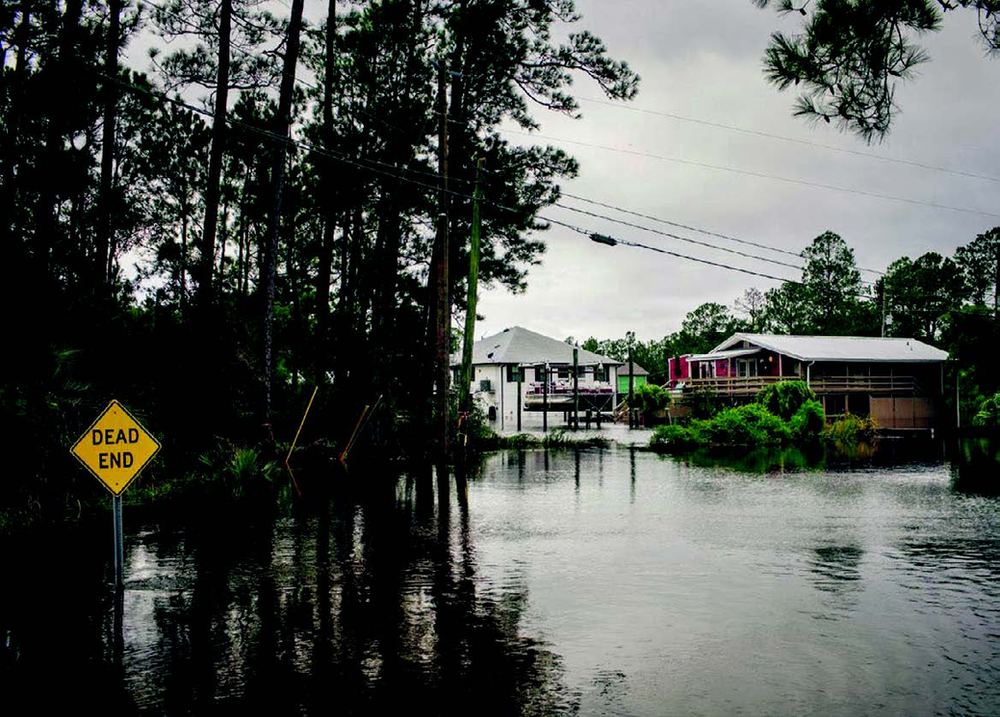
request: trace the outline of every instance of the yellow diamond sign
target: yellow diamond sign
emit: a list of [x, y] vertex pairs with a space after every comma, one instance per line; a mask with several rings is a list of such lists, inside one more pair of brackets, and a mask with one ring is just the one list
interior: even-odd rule
[[120, 495], [135, 477], [160, 449], [160, 444], [121, 404], [113, 400], [70, 450], [74, 456], [116, 496]]

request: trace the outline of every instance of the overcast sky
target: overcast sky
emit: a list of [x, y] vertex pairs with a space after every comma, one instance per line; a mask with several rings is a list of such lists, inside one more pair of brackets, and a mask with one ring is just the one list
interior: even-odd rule
[[[947, 256], [982, 232], [1000, 224], [1000, 182], [875, 159], [883, 157], [1000, 178], [1000, 60], [988, 60], [976, 38], [975, 14], [962, 11], [947, 15], [942, 30], [922, 40], [932, 59], [921, 67], [918, 78], [898, 86], [896, 98], [901, 110], [886, 141], [873, 147], [830, 126], [807, 123], [790, 115], [795, 93], [780, 93], [763, 79], [762, 56], [772, 30], [798, 31], [799, 20], [756, 9], [749, 0], [702, 2], [663, 0], [577, 0], [581, 26], [600, 35], [614, 58], [626, 60], [642, 77], [635, 101], [614, 107], [585, 100], [602, 99], [597, 86], [580, 76], [572, 89], [581, 100], [583, 119], [571, 120], [540, 109], [535, 113], [542, 125], [534, 142], [561, 146], [580, 160], [580, 177], [563, 185], [564, 192], [741, 239], [798, 252], [825, 230], [837, 231], [854, 249], [859, 266], [879, 270], [898, 258], [937, 251]], [[731, 304], [753, 285], [765, 291], [779, 283], [638, 249], [598, 245], [570, 230], [557, 226], [541, 234], [548, 247], [542, 265], [530, 270], [527, 292], [517, 296], [498, 288], [481, 291], [477, 338], [516, 324], [559, 338], [618, 338], [633, 329], [640, 339], [657, 339], [679, 328], [684, 315], [703, 301]], [[797, 270], [732, 255], [553, 207], [545, 215], [581, 227], [707, 259], [793, 279], [800, 277]], [[795, 263], [797, 259], [618, 214], [627, 221]], [[957, 211], [703, 167], [694, 163], [972, 210]], [[683, 121], [656, 112], [798, 139], [871, 155], [862, 156]], [[568, 199], [564, 202], [604, 214], [614, 212]], [[533, 141], [509, 133], [510, 142]]]
[[[538, 108], [533, 113], [542, 125], [535, 138], [513, 133], [504, 136], [513, 143], [555, 144], [580, 161], [579, 178], [563, 183], [563, 192], [705, 230], [798, 253], [826, 229], [838, 232], [854, 249], [859, 267], [882, 270], [896, 258], [937, 251], [947, 256], [982, 232], [1000, 224], [1000, 182], [877, 159], [886, 158], [1000, 178], [1000, 62], [987, 58], [978, 38], [974, 12], [960, 11], [946, 15], [942, 30], [921, 40], [932, 59], [920, 67], [918, 78], [897, 87], [898, 113], [888, 139], [874, 147], [827, 124], [807, 123], [791, 115], [795, 93], [780, 93], [763, 79], [762, 57], [772, 31], [799, 32], [800, 18], [757, 9], [749, 0], [576, 0], [582, 20], [573, 27], [591, 30], [605, 42], [613, 59], [626, 60], [642, 79], [634, 102], [607, 104], [594, 83], [579, 75], [571, 91], [580, 99], [583, 119], [575, 120]], [[780, 283], [626, 246], [602, 246], [573, 231], [556, 225], [538, 235], [548, 244], [542, 265], [530, 269], [527, 292], [515, 296], [502, 288], [481, 288], [477, 339], [516, 324], [559, 338], [618, 338], [633, 329], [641, 340], [657, 339], [678, 329], [685, 314], [707, 300], [730, 305], [753, 285], [764, 291]], [[543, 214], [582, 228], [776, 276], [798, 279], [800, 271], [691, 244], [556, 207]], [[615, 212], [566, 197], [564, 203], [683, 236], [794, 263], [797, 259]], [[147, 38], [132, 43], [127, 54], [134, 65], [146, 68]], [[327, 2], [306, 0], [306, 15], [316, 25], [324, 20]], [[725, 124], [748, 131], [731, 131], [703, 123]], [[279, 0], [273, 11], [286, 14], [287, 4]], [[782, 136], [799, 142], [763, 137], [753, 132]], [[871, 194], [899, 197], [916, 203], [876, 197]], [[817, 184], [854, 190], [838, 191]]]

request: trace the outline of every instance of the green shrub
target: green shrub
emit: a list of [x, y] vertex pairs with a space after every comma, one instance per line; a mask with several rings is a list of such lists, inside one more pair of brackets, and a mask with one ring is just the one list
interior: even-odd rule
[[656, 426], [650, 441], [650, 446], [655, 448], [670, 449], [682, 449], [694, 448], [700, 444], [689, 422], [689, 425], [667, 424]]
[[985, 427], [1000, 427], [1000, 392], [993, 395], [982, 400], [979, 405], [977, 413], [973, 416], [972, 421], [973, 425]]
[[770, 413], [787, 421], [791, 419], [807, 401], [816, 401], [816, 395], [804, 381], [782, 381], [768, 386], [759, 392], [756, 398], [756, 402], [766, 408]]
[[788, 441], [792, 436], [787, 424], [760, 404], [748, 404], [734, 408], [724, 409], [702, 426], [702, 435], [712, 444], [723, 446], [753, 446], [778, 445]]
[[634, 399], [635, 407], [645, 414], [651, 414], [665, 409], [669, 406], [671, 398], [669, 392], [662, 387], [654, 384], [645, 384], [634, 390]]
[[826, 418], [822, 404], [815, 400], [810, 400], [803, 403], [789, 421], [789, 427], [793, 436], [798, 440], [804, 441], [817, 439], [821, 437], [826, 427]]
[[879, 427], [877, 421], [871, 417], [860, 417], [849, 414], [830, 425], [826, 428], [824, 436], [828, 441], [841, 446], [855, 446], [860, 443], [873, 443], [877, 440]]
[[208, 477], [217, 481], [217, 485], [233, 498], [239, 498], [268, 491], [272, 488], [275, 479], [282, 469], [276, 461], [265, 459], [256, 447], [220, 446], [217, 450], [200, 456], [199, 459]]

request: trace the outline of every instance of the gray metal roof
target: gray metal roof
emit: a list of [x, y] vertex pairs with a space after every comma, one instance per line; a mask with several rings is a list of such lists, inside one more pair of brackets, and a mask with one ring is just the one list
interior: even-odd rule
[[763, 349], [759, 348], [747, 348], [745, 349], [723, 350], [722, 351], [714, 350], [708, 354], [702, 354], [692, 355], [688, 357], [688, 361], [695, 361], [718, 360], [750, 355], [758, 353]]
[[842, 336], [807, 336], [737, 333], [715, 348], [713, 353], [732, 349], [743, 341], [797, 359], [807, 361], [870, 362], [900, 363], [919, 362], [933, 363], [945, 361], [949, 356], [946, 352], [915, 339]]
[[[562, 341], [548, 337], [521, 327], [515, 326], [494, 335], [483, 338], [473, 344], [473, 365], [494, 364], [521, 364], [530, 365], [543, 363], [572, 365], [573, 359], [572, 353], [574, 347]], [[621, 362], [580, 348], [577, 362], [581, 365], [621, 365]], [[461, 353], [452, 356], [452, 366], [461, 365]]]

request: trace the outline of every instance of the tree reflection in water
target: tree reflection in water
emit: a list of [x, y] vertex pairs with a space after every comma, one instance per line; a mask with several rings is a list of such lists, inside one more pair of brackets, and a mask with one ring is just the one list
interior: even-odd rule
[[524, 584], [481, 590], [463, 477], [429, 469], [403, 477], [395, 488], [371, 477], [374, 487], [356, 501], [338, 501], [321, 509], [271, 521], [231, 515], [225, 520], [207, 520], [192, 531], [157, 531], [143, 539], [143, 559], [169, 567], [174, 576], [159, 583], [153, 578], [129, 586], [126, 611], [126, 687], [140, 708], [173, 713], [265, 709], [280, 713], [311, 712], [369, 713], [407, 705], [434, 713], [547, 714], [576, 712], [576, 697], [563, 686], [561, 658], [537, 640], [521, 634], [521, 620], [528, 601]]

